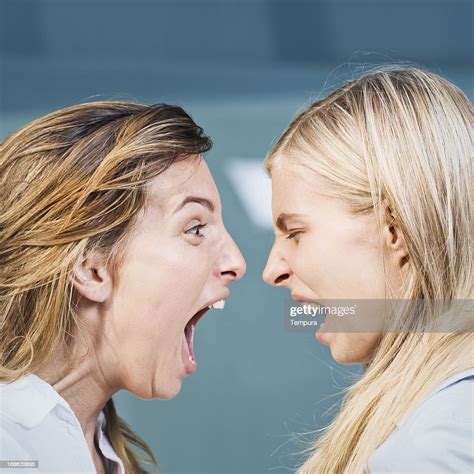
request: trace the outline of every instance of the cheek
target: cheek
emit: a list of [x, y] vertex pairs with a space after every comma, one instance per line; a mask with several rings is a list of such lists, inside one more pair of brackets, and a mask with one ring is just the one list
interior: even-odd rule
[[130, 254], [126, 264], [122, 270], [114, 299], [120, 311], [129, 313], [136, 323], [141, 321], [150, 324], [157, 329], [163, 326], [170, 328], [181, 325], [189, 315], [188, 312], [194, 307], [200, 295], [209, 274], [209, 269], [200, 257], [198, 249], [187, 244], [174, 240], [170, 242], [163, 242], [150, 244], [145, 242]]
[[350, 250], [347, 246], [332, 239], [321, 237], [317, 237], [308, 235], [303, 237], [298, 245], [293, 251], [292, 268], [297, 277], [307, 286], [313, 290], [317, 295], [323, 298], [340, 298], [344, 296], [338, 292], [342, 290], [341, 286], [348, 288], [348, 283], [351, 279], [348, 269], [348, 260], [347, 256], [351, 254]]
[[132, 333], [142, 333], [150, 337], [167, 327], [170, 331], [179, 321], [179, 314], [183, 314], [187, 308], [183, 301], [179, 296], [182, 295], [181, 281], [177, 277], [178, 272], [166, 272], [166, 265], [160, 266], [155, 266], [151, 264], [146, 267], [141, 265], [140, 262], [135, 262], [125, 268], [119, 284], [114, 293], [113, 301], [114, 311], [120, 318], [120, 322], [124, 325], [124, 329]]
[[298, 246], [294, 251], [293, 269], [298, 278], [322, 298], [372, 298], [383, 297], [385, 285], [382, 258], [376, 248], [364, 245], [336, 233], [331, 235], [303, 238]]

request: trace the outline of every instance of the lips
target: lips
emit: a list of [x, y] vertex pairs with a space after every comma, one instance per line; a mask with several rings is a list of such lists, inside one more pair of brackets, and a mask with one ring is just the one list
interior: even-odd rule
[[291, 296], [294, 301], [301, 303], [312, 303], [316, 305], [320, 305], [322, 304], [318, 301], [310, 297], [306, 297], [302, 295], [292, 293]]
[[228, 292], [224, 297], [210, 301], [191, 318], [186, 325], [183, 332], [182, 343], [182, 357], [185, 370], [188, 375], [194, 373], [197, 367], [196, 359], [194, 351], [194, 335], [196, 326], [198, 322], [210, 308], [219, 309], [223, 309], [225, 305], [225, 300], [228, 296]]
[[[292, 299], [297, 302], [301, 304], [307, 304], [321, 308], [325, 305], [319, 301], [300, 295], [296, 294], [292, 294]], [[318, 341], [323, 344], [328, 345], [325, 334], [327, 330], [326, 318], [325, 317], [323, 322], [315, 333], [315, 336]]]

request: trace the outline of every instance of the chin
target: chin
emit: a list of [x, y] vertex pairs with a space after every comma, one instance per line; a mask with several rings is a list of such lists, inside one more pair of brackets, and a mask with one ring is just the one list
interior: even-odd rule
[[336, 345], [330, 347], [332, 358], [340, 364], [348, 365], [353, 364], [363, 364], [367, 363], [370, 359], [369, 355], [357, 350], [352, 350], [342, 349]]
[[352, 357], [347, 354], [339, 352], [333, 351], [331, 351], [332, 356], [335, 361], [340, 364], [348, 365], [353, 364], [360, 364], [361, 362], [356, 358]]
[[160, 388], [160, 390], [156, 392], [156, 395], [152, 398], [157, 398], [163, 400], [169, 400], [175, 398], [179, 393], [181, 389], [181, 381], [180, 381], [171, 386], [171, 384], [165, 388]]
[[329, 341], [329, 345], [332, 357], [338, 363], [347, 365], [354, 364], [365, 364], [369, 362], [373, 356], [377, 346], [378, 335], [358, 333], [338, 333]]
[[350, 365], [351, 364], [358, 364], [362, 363], [361, 354], [357, 353], [359, 351], [351, 351], [334, 341], [330, 346], [331, 355], [336, 362], [340, 364]]
[[128, 390], [132, 393], [139, 398], [145, 400], [152, 400], [154, 399], [169, 400], [174, 398], [180, 393], [182, 381], [177, 377], [176, 379], [168, 380], [158, 386], [156, 384], [156, 379], [153, 380], [151, 384], [146, 386], [144, 385]]

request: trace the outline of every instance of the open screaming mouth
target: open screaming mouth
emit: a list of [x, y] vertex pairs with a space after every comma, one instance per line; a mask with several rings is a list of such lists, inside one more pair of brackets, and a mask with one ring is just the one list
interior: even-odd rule
[[224, 309], [225, 304], [225, 300], [219, 300], [211, 305], [200, 310], [190, 319], [186, 325], [184, 330], [182, 354], [186, 372], [189, 374], [196, 370], [196, 360], [194, 350], [194, 335], [196, 326], [198, 322], [210, 308], [219, 309]]

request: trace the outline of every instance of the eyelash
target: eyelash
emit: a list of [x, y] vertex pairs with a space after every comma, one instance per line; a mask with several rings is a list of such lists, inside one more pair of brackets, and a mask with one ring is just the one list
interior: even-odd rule
[[286, 239], [292, 239], [298, 235], [302, 233], [302, 231], [292, 231], [294, 232], [290, 232], [286, 237]]
[[194, 226], [186, 231], [184, 232], [187, 234], [189, 234], [198, 237], [203, 237], [205, 236], [199, 233], [190, 232], [197, 229], [197, 232], [198, 232], [208, 224], [200, 224], [195, 226]]

